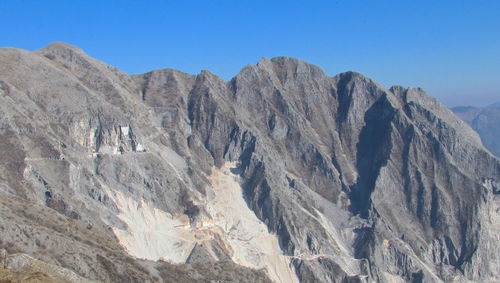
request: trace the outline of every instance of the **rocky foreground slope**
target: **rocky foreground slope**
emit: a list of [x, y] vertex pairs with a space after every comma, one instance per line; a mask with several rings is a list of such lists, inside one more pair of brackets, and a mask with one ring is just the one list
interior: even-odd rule
[[0, 246], [10, 255], [21, 253], [75, 275], [78, 280], [191, 282], [217, 280], [240, 282], [442, 282], [471, 280], [480, 282], [500, 280], [500, 162], [484, 149], [476, 133], [436, 100], [419, 89], [396, 87], [386, 89], [363, 75], [351, 71], [330, 78], [320, 68], [296, 59], [282, 57], [260, 60], [257, 65], [248, 65], [228, 83], [207, 70], [193, 76], [169, 68], [132, 76], [87, 56], [78, 48], [60, 42], [34, 52], [10, 48], [0, 48]]
[[459, 117], [473, 128], [480, 136], [485, 147], [496, 156], [500, 158], [500, 103], [495, 103], [488, 107], [480, 108], [482, 107], [461, 106], [452, 108], [452, 112]]

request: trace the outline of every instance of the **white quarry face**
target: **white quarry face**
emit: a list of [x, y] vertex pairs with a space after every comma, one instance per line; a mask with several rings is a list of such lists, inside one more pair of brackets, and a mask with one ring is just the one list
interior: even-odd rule
[[185, 215], [173, 216], [143, 201], [137, 201], [120, 192], [114, 192], [114, 200], [120, 211], [117, 217], [127, 225], [127, 229], [123, 230], [115, 227], [113, 230], [120, 242], [130, 254], [138, 258], [153, 260], [163, 260], [177, 264], [186, 262], [196, 243], [201, 243], [221, 237], [228, 248], [233, 261], [244, 266], [256, 269], [265, 269], [271, 279], [275, 282], [298, 282], [295, 272], [289, 257], [283, 255], [279, 245], [277, 236], [268, 232], [267, 226], [257, 218], [254, 212], [249, 209], [243, 195], [238, 176], [232, 173], [230, 169], [235, 166], [235, 163], [226, 163], [220, 168], [212, 168], [211, 174], [207, 176], [213, 191], [213, 197], [206, 200], [203, 205], [210, 216], [205, 219], [201, 219], [195, 223], [191, 224]]

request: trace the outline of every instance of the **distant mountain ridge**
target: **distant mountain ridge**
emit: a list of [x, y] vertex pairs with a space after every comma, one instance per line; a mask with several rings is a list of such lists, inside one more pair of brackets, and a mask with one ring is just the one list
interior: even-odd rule
[[500, 102], [482, 108], [480, 107], [464, 106], [453, 107], [452, 110], [455, 114], [470, 125], [479, 134], [484, 145], [491, 153], [500, 158]]
[[496, 102], [498, 103], [494, 103], [488, 106], [489, 107], [493, 107], [500, 108], [500, 102]]
[[[319, 67], [290, 57], [264, 58], [245, 67], [228, 82], [207, 70], [193, 76], [170, 68], [132, 76], [87, 55], [80, 49], [59, 41], [34, 52], [13, 48], [0, 48], [0, 250], [11, 261], [21, 258], [34, 258], [38, 266], [51, 266], [76, 278], [111, 282], [500, 282], [500, 161], [485, 150], [478, 134], [437, 100], [418, 88], [384, 87], [360, 73], [346, 72], [330, 77]], [[8, 264], [11, 274], [18, 265]]]

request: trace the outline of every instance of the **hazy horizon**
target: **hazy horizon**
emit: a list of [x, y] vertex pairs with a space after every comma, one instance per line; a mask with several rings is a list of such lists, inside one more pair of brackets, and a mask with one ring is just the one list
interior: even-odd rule
[[176, 2], [168, 1], [143, 3], [131, 1], [107, 1], [103, 3], [96, 1], [60, 1], [16, 1], [0, 3], [0, 9], [7, 12], [0, 20], [2, 27], [1, 47], [14, 47], [31, 50], [39, 49], [55, 41], [61, 41], [80, 47], [89, 55], [130, 74], [143, 73], [154, 69], [171, 68], [195, 74], [204, 68], [228, 80], [247, 64], [254, 64], [263, 57], [290, 56], [321, 66], [329, 76], [350, 70], [362, 73], [387, 87], [394, 85], [420, 87], [450, 107], [462, 105], [486, 106], [500, 101], [500, 52], [500, 1], [477, 1], [473, 2], [443, 1], [436, 3], [429, 1], [385, 1], [381, 4], [367, 1], [298, 2], [282, 1], [265, 2], [203, 1]]

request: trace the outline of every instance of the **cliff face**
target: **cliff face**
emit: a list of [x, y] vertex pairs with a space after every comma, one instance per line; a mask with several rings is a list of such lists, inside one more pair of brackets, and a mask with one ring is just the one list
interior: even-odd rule
[[[482, 147], [479, 136], [436, 100], [419, 89], [395, 87], [387, 89], [359, 73], [347, 72], [330, 78], [318, 67], [293, 58], [264, 58], [255, 65], [248, 65], [228, 83], [206, 70], [195, 76], [168, 69], [132, 76], [87, 56], [78, 48], [61, 43], [55, 43], [35, 52], [0, 48], [0, 193], [3, 199], [1, 208], [8, 216], [1, 219], [2, 238], [0, 244], [11, 252], [22, 252], [49, 263], [59, 265], [89, 279], [120, 281], [166, 280], [171, 281], [231, 280], [254, 282], [271, 280], [276, 282], [405, 281], [500, 280], [500, 210], [500, 163]], [[30, 207], [31, 215], [18, 210], [20, 205]], [[33, 221], [41, 211], [48, 216]]]

